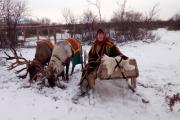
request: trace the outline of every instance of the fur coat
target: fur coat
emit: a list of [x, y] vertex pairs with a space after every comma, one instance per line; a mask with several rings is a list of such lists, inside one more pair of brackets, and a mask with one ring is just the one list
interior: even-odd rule
[[[85, 69], [84, 67], [82, 74], [82, 78], [80, 79], [86, 79], [89, 75], [92, 72], [98, 68], [100, 64], [101, 58], [104, 54], [105, 54], [110, 57], [123, 56], [124, 56], [120, 51], [118, 47], [110, 40], [107, 38], [105, 39], [101, 42], [99, 42], [96, 40], [93, 44], [88, 55], [88, 62], [85, 66]], [[94, 78], [91, 79], [96, 79], [96, 77], [95, 75]]]

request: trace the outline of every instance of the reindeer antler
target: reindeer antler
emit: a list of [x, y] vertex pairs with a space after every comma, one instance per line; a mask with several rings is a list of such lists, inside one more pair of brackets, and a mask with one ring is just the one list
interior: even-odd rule
[[[22, 65], [26, 65], [26, 67], [19, 70], [15, 72], [17, 74], [21, 72], [26, 69], [27, 69], [27, 67], [30, 63], [30, 61], [29, 61], [23, 57], [22, 56], [18, 56], [18, 55], [15, 49], [13, 48], [11, 48], [11, 52], [12, 52], [14, 56], [11, 56], [6, 53], [8, 52], [4, 52], [7, 57], [2, 57], [5, 58], [7, 60], [15, 60], [13, 59], [17, 60], [9, 66], [8, 69], [9, 70], [11, 70], [17, 67], [18, 66]], [[26, 77], [28, 73], [28, 71], [23, 75], [19, 75], [18, 77], [23, 79], [26, 78]]]

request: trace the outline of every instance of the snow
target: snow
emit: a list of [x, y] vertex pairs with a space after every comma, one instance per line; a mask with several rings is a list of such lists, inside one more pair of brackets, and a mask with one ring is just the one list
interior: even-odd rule
[[[180, 31], [168, 31], [165, 29], [159, 29], [155, 31], [161, 38], [157, 41], [149, 44], [141, 41], [128, 43], [124, 45], [117, 44], [123, 53], [131, 58], [135, 58], [138, 64], [140, 75], [137, 79], [139, 83], [153, 87], [144, 88], [138, 84], [137, 88], [137, 92], [141, 94], [151, 102], [147, 104], [142, 103], [140, 98], [133, 94], [128, 89], [126, 82], [122, 80], [116, 81], [103, 81], [97, 80], [94, 96], [94, 105], [89, 105], [89, 100], [87, 96], [79, 100], [79, 104], [74, 104], [71, 100], [73, 96], [78, 90], [78, 85], [81, 74], [81, 67], [79, 64], [75, 69], [75, 73], [70, 77], [70, 81], [67, 85], [67, 89], [63, 90], [59, 88], [49, 88], [45, 87], [41, 90], [37, 89], [35, 84], [28, 88], [24, 88], [28, 83], [28, 78], [24, 80], [17, 78], [13, 70], [8, 72], [7, 67], [8, 63], [1, 57], [4, 56], [2, 50], [0, 56], [0, 119], [3, 120], [121, 120], [119, 119], [132, 120], [179, 120], [180, 116], [180, 103], [176, 104], [173, 111], [170, 111], [165, 98], [167, 95], [171, 95], [180, 92], [180, 54], [177, 53], [180, 49]], [[18, 50], [21, 51], [22, 55], [28, 59], [33, 59], [35, 48], [22, 48]], [[83, 46], [83, 50], [89, 51], [90, 46]]]

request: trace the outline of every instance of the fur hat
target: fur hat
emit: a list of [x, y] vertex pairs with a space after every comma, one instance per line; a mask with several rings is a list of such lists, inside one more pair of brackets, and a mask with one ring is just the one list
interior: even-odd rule
[[97, 33], [95, 34], [103, 33], [104, 35], [104, 31], [102, 29], [98, 29]]

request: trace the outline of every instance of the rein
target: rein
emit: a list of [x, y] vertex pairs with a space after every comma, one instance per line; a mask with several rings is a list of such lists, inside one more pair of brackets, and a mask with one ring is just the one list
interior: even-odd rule
[[60, 61], [61, 61], [63, 66], [65, 66], [67, 64], [61, 60], [58, 56], [54, 55], [52, 56], [56, 58]]

